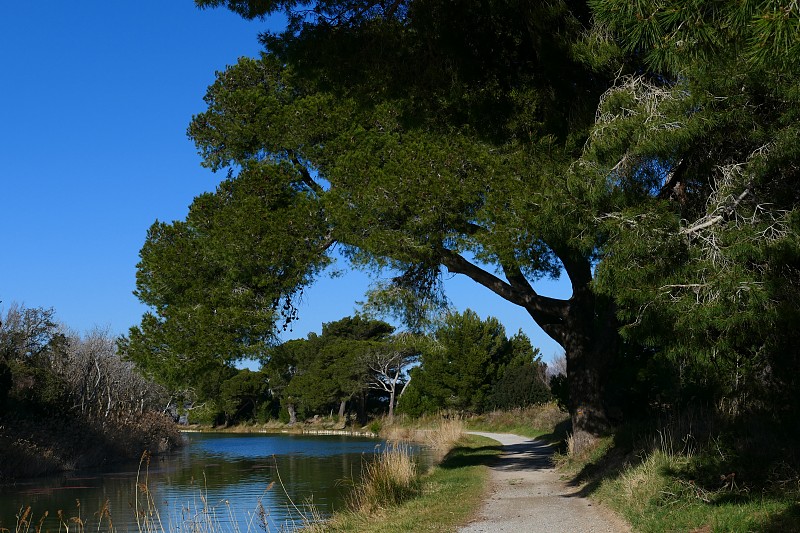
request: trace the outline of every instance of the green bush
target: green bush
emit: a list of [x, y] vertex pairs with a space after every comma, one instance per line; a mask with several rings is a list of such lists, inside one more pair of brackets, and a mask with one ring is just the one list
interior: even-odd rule
[[224, 414], [216, 402], [210, 400], [192, 409], [189, 413], [188, 419], [190, 424], [196, 424], [216, 426], [224, 419]]
[[551, 400], [551, 394], [547, 385], [543, 380], [539, 366], [529, 363], [519, 366], [509, 367], [502, 376], [493, 386], [489, 402], [497, 409], [512, 409], [545, 403]]
[[397, 413], [407, 415], [413, 418], [417, 418], [427, 413], [433, 413], [440, 410], [439, 406], [428, 397], [420, 393], [418, 389], [412, 383], [407, 389], [398, 403], [397, 408]]
[[568, 410], [569, 404], [569, 391], [568, 387], [567, 376], [563, 374], [558, 374], [551, 377], [549, 382], [551, 395], [561, 409]]

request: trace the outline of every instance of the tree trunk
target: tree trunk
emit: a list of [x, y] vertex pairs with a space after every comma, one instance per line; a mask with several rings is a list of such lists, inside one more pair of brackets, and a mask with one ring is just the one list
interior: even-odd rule
[[362, 391], [358, 396], [358, 411], [357, 415], [358, 417], [358, 421], [361, 426], [366, 425], [367, 420], [366, 407], [366, 394]]
[[290, 402], [291, 403], [287, 403], [287, 409], [289, 416], [289, 425], [294, 425], [297, 421], [296, 414], [296, 410], [294, 404]]
[[391, 387], [390, 394], [390, 399], [388, 415], [388, 419], [390, 422], [393, 421], [394, 413], [395, 398], [396, 388], [396, 383], [393, 383]]
[[340, 403], [338, 414], [339, 421], [343, 421], [345, 416], [345, 412], [347, 400], [346, 399], [342, 399]]
[[613, 321], [613, 310], [609, 304], [596, 298], [587, 287], [574, 292], [562, 336], [567, 362], [567, 376], [570, 399], [570, 413], [572, 421], [574, 445], [577, 451], [589, 444], [597, 437], [608, 433], [611, 428], [605, 400], [605, 384], [609, 374], [610, 365], [615, 355], [617, 334]]
[[613, 306], [593, 294], [591, 288], [593, 277], [591, 261], [583, 251], [564, 246], [548, 245], [561, 261], [572, 285], [573, 293], [569, 301], [542, 296], [535, 291], [518, 266], [511, 264], [501, 264], [506, 280], [501, 279], [450, 250], [442, 249], [442, 262], [452, 272], [463, 274], [494, 292], [501, 297], [526, 309], [535, 322], [565, 349], [567, 364], [567, 378], [570, 397], [570, 411], [577, 450], [591, 443], [595, 437], [607, 433], [611, 428], [604, 400], [604, 385], [616, 353], [618, 333], [615, 328]]

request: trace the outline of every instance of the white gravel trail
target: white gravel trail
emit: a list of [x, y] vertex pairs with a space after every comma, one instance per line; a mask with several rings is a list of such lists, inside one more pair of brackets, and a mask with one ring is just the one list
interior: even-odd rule
[[491, 467], [492, 493], [481, 510], [480, 517], [458, 531], [465, 533], [484, 533], [507, 532], [534, 533], [626, 533], [632, 531], [624, 521], [612, 512], [580, 495], [580, 488], [572, 486], [563, 481], [551, 463], [553, 448], [543, 441], [510, 434], [475, 432], [469, 432], [493, 439], [501, 443], [503, 447], [501, 455]]

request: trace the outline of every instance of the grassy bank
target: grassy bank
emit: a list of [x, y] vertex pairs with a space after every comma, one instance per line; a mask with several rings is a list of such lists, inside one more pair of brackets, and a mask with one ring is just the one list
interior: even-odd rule
[[569, 422], [569, 415], [554, 403], [502, 411], [494, 411], [479, 415], [474, 415], [465, 419], [466, 426], [469, 430], [490, 432], [509, 433], [534, 438], [544, 438], [552, 442], [561, 442], [565, 440]]
[[800, 531], [800, 473], [797, 469], [797, 451], [785, 437], [757, 423], [734, 427], [719, 421], [700, 420], [688, 421], [684, 418], [653, 428], [627, 428], [613, 436], [598, 440], [593, 448], [580, 455], [565, 453], [556, 459], [560, 467], [584, 493], [616, 510], [630, 522], [634, 531], [646, 533], [681, 532], [763, 532], [768, 533]]
[[461, 438], [453, 449], [448, 452], [440, 464], [419, 479], [412, 498], [395, 505], [386, 505], [375, 508], [349, 510], [337, 514], [329, 521], [314, 527], [312, 531], [354, 532], [358, 533], [379, 532], [435, 531], [440, 532], [455, 531], [459, 525], [466, 523], [479, 508], [487, 488], [489, 471], [487, 465], [500, 451], [495, 441], [481, 437], [468, 435]]

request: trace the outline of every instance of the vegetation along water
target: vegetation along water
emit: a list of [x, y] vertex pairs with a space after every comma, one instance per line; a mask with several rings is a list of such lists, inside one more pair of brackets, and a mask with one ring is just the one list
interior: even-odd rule
[[[117, 531], [137, 531], [136, 508], [151, 515], [156, 510], [166, 531], [177, 531], [198, 523], [226, 529], [229, 524], [245, 530], [250, 523], [258, 530], [277, 530], [287, 524], [297, 525], [312, 517], [324, 517], [344, 506], [344, 499], [363, 467], [385, 444], [381, 441], [359, 437], [259, 434], [189, 433], [187, 445], [177, 452], [151, 457], [140, 468], [138, 463], [121, 464], [109, 471], [83, 471], [71, 475], [27, 480], [0, 489], [0, 528], [16, 530], [19, 516], [30, 505], [31, 512], [27, 519], [35, 526], [47, 511], [43, 530], [59, 530], [59, 510], [66, 524], [74, 526], [73, 517], [82, 519], [87, 529], [98, 526], [107, 531], [111, 523]], [[418, 460], [428, 461], [424, 453]], [[156, 509], [149, 508], [154, 502]]]
[[[140, 250], [135, 294], [149, 309], [122, 338], [69, 336], [56, 326], [49, 311], [11, 307], [0, 329], [0, 480], [23, 477], [12, 465], [30, 465], [28, 475], [120, 458], [129, 436], [142, 435], [142, 444], [165, 452], [173, 446], [171, 418], [211, 425], [318, 421], [379, 429], [399, 417], [484, 415], [496, 408], [517, 409], [553, 399], [569, 413], [566, 464], [585, 493], [604, 494], [639, 530], [796, 531], [800, 528], [800, 183], [800, 4], [795, 0], [600, 0], [580, 1], [434, 0], [338, 1], [194, 0], [202, 8], [226, 8], [248, 19], [285, 15], [285, 31], [262, 33], [263, 54], [235, 62], [218, 72], [188, 130], [206, 167], [223, 175], [216, 190], [196, 197], [183, 220], [153, 222]], [[276, 335], [291, 328], [306, 289], [341, 258], [351, 267], [379, 275], [356, 315], [321, 325], [321, 332], [279, 343]], [[561, 370], [548, 368], [524, 331], [509, 336], [498, 319], [452, 309], [444, 292], [446, 275], [468, 279], [517, 307], [564, 349]], [[545, 296], [536, 282], [562, 276], [570, 282], [570, 295]], [[261, 363], [257, 371], [239, 369], [241, 360]]]

